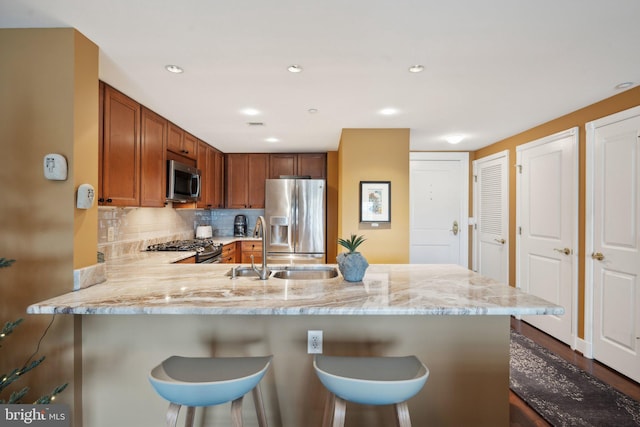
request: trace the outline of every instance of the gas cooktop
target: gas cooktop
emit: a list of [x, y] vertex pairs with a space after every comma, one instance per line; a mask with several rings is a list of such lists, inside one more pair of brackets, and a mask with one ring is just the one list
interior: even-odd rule
[[214, 243], [212, 239], [190, 239], [188, 240], [177, 240], [161, 243], [149, 245], [146, 250], [149, 251], [201, 251], [208, 247], [222, 247], [222, 244], [218, 243]]

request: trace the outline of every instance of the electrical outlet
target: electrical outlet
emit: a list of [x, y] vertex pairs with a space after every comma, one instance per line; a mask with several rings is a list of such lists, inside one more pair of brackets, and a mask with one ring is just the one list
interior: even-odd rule
[[115, 237], [115, 228], [113, 227], [108, 227], [107, 232], [107, 241], [110, 242], [114, 241]]
[[322, 354], [323, 350], [323, 330], [308, 330], [308, 344], [307, 348], [308, 354]]

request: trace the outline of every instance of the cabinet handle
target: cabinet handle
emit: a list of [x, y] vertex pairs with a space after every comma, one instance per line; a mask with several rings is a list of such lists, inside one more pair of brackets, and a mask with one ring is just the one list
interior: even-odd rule
[[499, 243], [504, 245], [506, 242], [506, 240], [504, 239], [495, 239], [493, 240]]
[[102, 203], [106, 200], [103, 198], [99, 198], [98, 201], [100, 203]]
[[113, 200], [111, 198], [107, 198], [109, 199], [106, 199], [107, 204], [108, 203], [112, 203]]
[[600, 261], [604, 260], [605, 256], [601, 253], [599, 252], [595, 252], [591, 254], [592, 259]]

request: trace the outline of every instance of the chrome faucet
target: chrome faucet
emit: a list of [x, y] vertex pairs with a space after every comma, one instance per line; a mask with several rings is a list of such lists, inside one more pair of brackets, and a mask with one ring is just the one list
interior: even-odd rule
[[260, 232], [262, 235], [262, 268], [260, 269], [257, 268], [254, 263], [254, 256], [252, 255], [250, 256], [252, 269], [258, 274], [261, 280], [267, 280], [271, 272], [267, 269], [267, 259], [266, 248], [267, 246], [265, 228], [265, 220], [263, 216], [259, 216], [256, 222], [253, 234], [256, 238]]

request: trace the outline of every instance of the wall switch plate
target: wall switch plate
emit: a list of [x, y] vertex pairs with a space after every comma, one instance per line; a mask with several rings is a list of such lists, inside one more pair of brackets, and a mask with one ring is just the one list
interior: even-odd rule
[[323, 350], [323, 330], [308, 330], [308, 344], [307, 348], [308, 354], [322, 354]]

